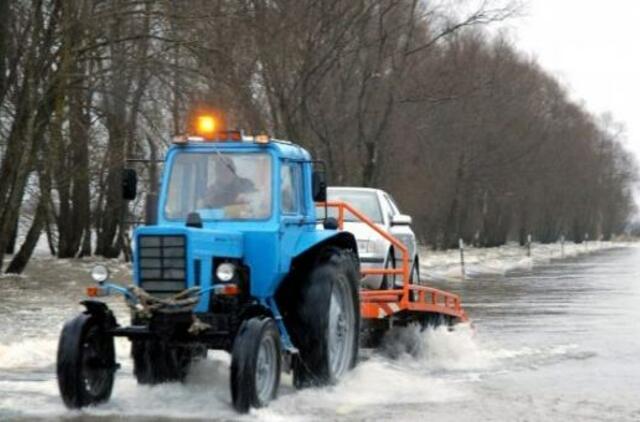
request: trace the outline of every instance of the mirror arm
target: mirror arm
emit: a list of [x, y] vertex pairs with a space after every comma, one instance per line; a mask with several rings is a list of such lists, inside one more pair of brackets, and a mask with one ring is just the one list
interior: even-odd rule
[[[323, 172], [325, 176], [324, 180], [325, 190], [325, 194], [326, 197], [327, 184], [326, 178], [327, 170], [327, 166], [325, 161], [323, 160], [309, 160], [308, 162], [314, 165], [318, 164], [317, 165], [322, 168], [322, 172]], [[328, 215], [328, 211], [327, 198], [325, 197], [325, 200], [323, 201], [324, 205], [324, 211], [325, 215], [323, 220], [327, 221]], [[313, 170], [312, 172], [312, 178], [313, 176]], [[315, 198], [313, 198], [314, 200], [315, 202]]]

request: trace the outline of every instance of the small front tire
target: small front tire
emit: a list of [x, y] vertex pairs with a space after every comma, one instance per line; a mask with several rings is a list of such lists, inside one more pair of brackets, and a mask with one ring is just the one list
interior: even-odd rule
[[281, 368], [281, 346], [279, 332], [273, 319], [266, 317], [254, 317], [243, 322], [236, 336], [232, 351], [231, 374], [231, 395], [234, 408], [241, 413], [247, 413], [251, 407], [258, 408], [266, 406], [270, 401], [276, 398], [280, 382]]
[[114, 340], [112, 336], [105, 333], [104, 326], [101, 319], [86, 313], [83, 313], [66, 323], [60, 337], [57, 356], [57, 376], [60, 393], [65, 404], [68, 408], [75, 409], [97, 404], [108, 401], [111, 395], [114, 381], [114, 373], [116, 369]]

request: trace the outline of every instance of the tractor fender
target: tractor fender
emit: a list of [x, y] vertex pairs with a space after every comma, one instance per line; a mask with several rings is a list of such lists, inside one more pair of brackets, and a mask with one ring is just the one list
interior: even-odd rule
[[111, 329], [117, 327], [117, 323], [112, 311], [109, 308], [104, 302], [95, 300], [87, 299], [80, 302], [86, 309], [84, 313], [93, 317], [99, 320], [104, 324], [103, 326], [106, 330]]
[[332, 246], [352, 250], [358, 257], [357, 243], [353, 234], [345, 231], [339, 231], [325, 230], [305, 233], [300, 237], [293, 255], [293, 260], [296, 261], [304, 257], [314, 255], [327, 247]]

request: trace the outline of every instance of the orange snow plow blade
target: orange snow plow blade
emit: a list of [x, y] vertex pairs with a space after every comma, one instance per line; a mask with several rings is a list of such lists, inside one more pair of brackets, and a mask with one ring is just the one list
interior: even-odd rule
[[394, 245], [395, 250], [400, 252], [402, 256], [402, 267], [397, 269], [369, 269], [361, 271], [362, 275], [373, 275], [396, 274], [402, 277], [402, 288], [390, 290], [360, 290], [361, 316], [365, 319], [383, 319], [400, 312], [407, 312], [412, 314], [421, 313], [432, 313], [456, 318], [461, 322], [466, 322], [468, 318], [461, 305], [460, 297], [455, 294], [429, 287], [411, 284], [410, 280], [409, 253], [404, 244], [387, 231], [381, 228], [365, 215], [344, 201], [329, 201], [316, 205], [337, 209], [338, 228], [343, 231], [346, 211]]

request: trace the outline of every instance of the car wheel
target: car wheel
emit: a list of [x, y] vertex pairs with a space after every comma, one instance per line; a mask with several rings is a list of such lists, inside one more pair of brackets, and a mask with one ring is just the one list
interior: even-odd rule
[[[385, 274], [382, 281], [381, 286], [381, 290], [391, 290], [395, 289], [397, 274]], [[396, 269], [396, 262], [395, 257], [392, 250], [389, 250], [387, 257], [385, 261], [384, 269]]]
[[[410, 276], [410, 284], [420, 285], [419, 266], [419, 262], [417, 258], [418, 257], [414, 258], [414, 264], [413, 264]], [[417, 301], [419, 296], [418, 291], [412, 290], [410, 293], [410, 300], [414, 302]]]
[[411, 273], [410, 278], [410, 283], [414, 284], [419, 285], [421, 284], [419, 272], [419, 262], [417, 257], [415, 258], [414, 259], [414, 264], [413, 264]]

